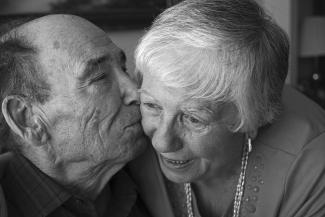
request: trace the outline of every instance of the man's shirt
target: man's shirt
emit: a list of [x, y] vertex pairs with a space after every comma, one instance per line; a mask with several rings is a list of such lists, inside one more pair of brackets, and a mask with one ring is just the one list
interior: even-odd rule
[[[20, 217], [24, 216], [29, 217], [102, 217], [106, 216], [113, 217], [147, 217], [149, 216], [142, 202], [138, 196], [136, 186], [125, 171], [121, 170], [115, 175], [106, 186], [95, 202], [87, 201], [72, 195], [63, 187], [42, 172], [20, 154], [14, 154], [5, 170], [0, 182], [3, 190], [7, 206], [8, 217]], [[0, 203], [0, 215], [3, 208]]]

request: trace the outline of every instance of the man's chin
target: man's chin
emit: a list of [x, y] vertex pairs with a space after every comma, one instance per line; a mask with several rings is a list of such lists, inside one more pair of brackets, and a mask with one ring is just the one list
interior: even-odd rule
[[129, 154], [130, 152], [129, 160], [133, 160], [134, 159], [144, 152], [146, 148], [150, 143], [150, 142], [147, 136], [144, 134], [143, 129], [139, 121], [138, 123], [129, 128], [130, 132], [129, 130], [129, 146], [128, 148], [130, 149]]

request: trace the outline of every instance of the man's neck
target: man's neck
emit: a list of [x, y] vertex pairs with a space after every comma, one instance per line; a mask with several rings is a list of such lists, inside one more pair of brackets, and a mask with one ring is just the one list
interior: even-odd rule
[[65, 188], [72, 194], [78, 197], [88, 199], [94, 201], [98, 196], [112, 177], [125, 165], [123, 164], [119, 164], [111, 165], [107, 162], [95, 166], [90, 162], [86, 161], [70, 162], [61, 161], [60, 163], [54, 162], [47, 160], [36, 159], [26, 157], [43, 172]]

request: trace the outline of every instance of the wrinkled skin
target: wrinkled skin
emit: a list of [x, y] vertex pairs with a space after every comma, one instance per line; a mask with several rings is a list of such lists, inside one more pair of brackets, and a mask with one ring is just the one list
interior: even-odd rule
[[141, 103], [142, 123], [145, 133], [151, 138], [152, 144], [156, 151], [158, 156], [161, 168], [165, 176], [172, 181], [180, 183], [189, 182], [199, 182], [212, 183], [219, 179], [227, 179], [237, 174], [240, 163], [242, 146], [244, 142], [242, 133], [234, 133], [229, 130], [225, 122], [234, 117], [234, 113], [227, 106], [221, 109], [195, 99], [186, 98], [186, 90], [167, 87], [156, 77], [147, 72], [143, 76], [143, 82], [141, 88]]
[[25, 147], [25, 155], [44, 172], [56, 180], [81, 192], [85, 192], [95, 198], [110, 178], [129, 161], [137, 156], [145, 147], [144, 135], [140, 123], [140, 113], [138, 103], [138, 96], [135, 85], [126, 72], [125, 67], [125, 55], [110, 39], [106, 33], [94, 25], [79, 17], [68, 15], [51, 15], [32, 21], [18, 28], [17, 33], [22, 35], [37, 48], [36, 60], [39, 64], [38, 69], [44, 76], [51, 87], [50, 100], [41, 105], [32, 104], [32, 112], [37, 116], [48, 135], [39, 145], [30, 145]]

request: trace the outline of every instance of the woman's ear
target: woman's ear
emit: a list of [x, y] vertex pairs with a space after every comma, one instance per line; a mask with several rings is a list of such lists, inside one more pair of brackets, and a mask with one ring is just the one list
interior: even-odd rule
[[2, 112], [5, 119], [11, 130], [25, 142], [28, 144], [38, 146], [44, 144], [48, 140], [46, 125], [42, 121], [41, 117], [36, 113], [33, 112], [32, 106], [30, 102], [24, 98], [16, 95], [8, 96], [3, 100], [2, 107]]

